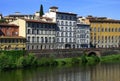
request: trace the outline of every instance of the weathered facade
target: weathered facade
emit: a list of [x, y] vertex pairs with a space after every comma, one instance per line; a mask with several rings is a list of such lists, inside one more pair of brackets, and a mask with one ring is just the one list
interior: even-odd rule
[[0, 24], [0, 50], [19, 50], [26, 49], [26, 39], [23, 37], [19, 36], [19, 26], [13, 24], [9, 24], [3, 23], [4, 24]]

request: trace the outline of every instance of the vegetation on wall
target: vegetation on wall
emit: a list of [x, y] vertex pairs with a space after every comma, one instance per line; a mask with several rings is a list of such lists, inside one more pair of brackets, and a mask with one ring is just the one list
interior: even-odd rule
[[0, 69], [5, 69], [3, 70], [10, 69], [22, 68], [31, 67], [36, 67], [40, 66], [41, 67], [46, 66], [44, 67], [53, 66], [57, 66], [72, 65], [76, 64], [79, 65], [90, 65], [97, 64], [101, 62], [103, 63], [110, 62], [120, 62], [120, 56], [119, 54], [115, 55], [105, 56], [100, 58], [96, 56], [92, 55], [94, 56], [90, 56], [90, 57], [85, 54], [84, 53], [81, 57], [67, 58], [62, 58], [56, 59], [56, 58], [52, 56], [48, 58], [44, 57], [39, 59], [33, 54], [31, 53], [26, 55], [26, 52], [24, 51], [0, 51]]

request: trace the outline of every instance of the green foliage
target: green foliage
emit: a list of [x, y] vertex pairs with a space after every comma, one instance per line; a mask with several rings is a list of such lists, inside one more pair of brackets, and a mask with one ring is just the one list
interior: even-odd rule
[[9, 68], [10, 69], [15, 67], [15, 63], [13, 61], [11, 56], [7, 56], [6, 54], [2, 53], [0, 55], [0, 69], [8, 69]]
[[40, 11], [39, 14], [41, 18], [44, 14], [43, 7], [42, 3], [40, 7]]
[[37, 59], [34, 55], [30, 53], [31, 54], [29, 54], [26, 56], [22, 56], [17, 60], [17, 64], [16, 62], [18, 68], [21, 67], [36, 66], [37, 64]]
[[17, 60], [16, 64], [17, 68], [21, 68], [25, 66], [26, 62], [25, 64], [25, 58], [26, 57], [22, 56]]
[[5, 19], [1, 19], [0, 22], [1, 23], [6, 23], [6, 20]]
[[101, 62], [105, 63], [108, 62], [120, 62], [120, 54], [116, 54], [118, 55], [112, 55], [101, 57]]
[[73, 58], [72, 59], [72, 64], [79, 64], [80, 63], [80, 59], [76, 57], [75, 57]]
[[81, 60], [82, 64], [86, 64], [88, 61], [85, 54], [81, 56]]
[[44, 57], [39, 60], [38, 61], [38, 65], [41, 66], [49, 66], [53, 65], [53, 66], [58, 64], [57, 61], [56, 62], [54, 58], [48, 58]]

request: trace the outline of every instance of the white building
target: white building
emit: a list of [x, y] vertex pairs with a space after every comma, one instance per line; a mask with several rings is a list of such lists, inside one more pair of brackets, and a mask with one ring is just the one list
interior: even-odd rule
[[75, 47], [80, 48], [89, 48], [90, 46], [90, 25], [84, 24], [77, 24], [76, 35], [76, 42], [77, 46]]
[[16, 20], [12, 22], [11, 23], [11, 24], [15, 24], [19, 26], [19, 36], [22, 36], [26, 38], [27, 40], [27, 50], [42, 49], [53, 49], [57, 48], [55, 46], [56, 42], [55, 44], [56, 29], [57, 25], [56, 27], [56, 23], [51, 22], [47, 22], [35, 20], [25, 19], [20, 19]]
[[76, 43], [75, 36], [75, 30], [77, 25], [76, 24], [77, 18], [77, 14], [65, 12], [60, 12], [58, 11], [58, 7], [52, 6], [54, 7], [50, 7], [49, 12], [44, 15], [44, 17], [49, 17], [53, 19], [53, 22], [57, 22], [58, 30], [57, 28], [56, 36], [56, 40], [57, 48], [60, 49], [71, 48], [75, 48], [75, 43], [76, 45], [75, 41]]
[[0, 14], [0, 21], [2, 18], [2, 14]]

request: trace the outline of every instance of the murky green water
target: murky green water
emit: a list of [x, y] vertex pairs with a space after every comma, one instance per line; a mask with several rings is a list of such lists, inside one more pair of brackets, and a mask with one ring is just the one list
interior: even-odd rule
[[120, 64], [103, 64], [99, 65], [90, 67], [86, 67], [76, 66], [71, 67], [55, 68], [36, 68], [20, 70], [14, 70], [10, 71], [0, 72], [0, 81], [120, 81]]

